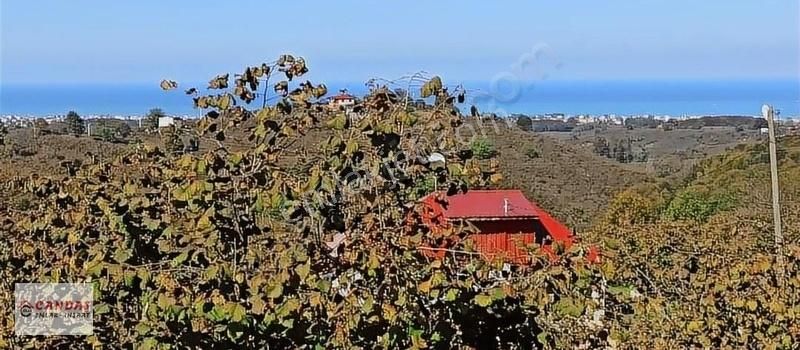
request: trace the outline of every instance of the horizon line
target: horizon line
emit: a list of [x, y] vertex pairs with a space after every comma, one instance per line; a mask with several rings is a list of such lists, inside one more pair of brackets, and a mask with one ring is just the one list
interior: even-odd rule
[[[661, 83], [665, 82], [676, 83], [736, 82], [787, 82], [800, 83], [800, 75], [793, 77], [766, 77], [762, 78], [752, 77], [710, 78], [626, 78], [594, 78], [588, 79], [574, 78], [522, 79], [515, 82], [526, 84], [545, 83]], [[68, 82], [64, 81], [50, 82], [26, 82], [14, 81], [8, 82], [0, 81], [0, 89], [4, 86], [40, 86], [44, 85], [57, 86], [143, 86], [150, 85], [157, 86], [160, 80], [151, 81], [127, 81], [123, 82], [107, 81], [82, 81]], [[337, 79], [324, 81], [311, 79], [294, 79], [297, 83], [307, 80], [314, 82], [328, 84], [364, 84], [370, 80], [343, 80]], [[452, 83], [447, 85], [462, 83], [492, 83], [494, 79], [468, 79], [464, 80], [456, 79], [449, 79]], [[182, 83], [178, 81], [179, 85], [198, 87], [208, 83], [206, 81], [187, 81]], [[446, 76], [438, 75], [447, 80]]]

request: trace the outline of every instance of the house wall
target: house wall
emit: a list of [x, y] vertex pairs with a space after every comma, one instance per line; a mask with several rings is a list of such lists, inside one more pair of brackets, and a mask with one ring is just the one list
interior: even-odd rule
[[476, 250], [481, 253], [484, 258], [488, 260], [494, 260], [499, 259], [519, 264], [526, 264], [529, 260], [529, 256], [526, 247], [535, 243], [535, 235], [530, 233], [511, 234], [505, 233], [494, 233], [490, 234], [475, 234], [468, 237], [474, 242]]
[[489, 260], [501, 259], [519, 264], [523, 264], [528, 263], [529, 259], [526, 246], [533, 244], [541, 244], [547, 235], [546, 231], [538, 220], [531, 219], [527, 220], [510, 220], [480, 221], [472, 223], [481, 231], [468, 237], [474, 242], [476, 250]]
[[530, 219], [528, 220], [510, 220], [482, 221], [472, 222], [472, 224], [478, 228], [482, 234], [504, 233], [513, 234], [522, 233], [535, 235], [535, 241], [541, 244], [547, 235], [547, 232], [538, 220]]

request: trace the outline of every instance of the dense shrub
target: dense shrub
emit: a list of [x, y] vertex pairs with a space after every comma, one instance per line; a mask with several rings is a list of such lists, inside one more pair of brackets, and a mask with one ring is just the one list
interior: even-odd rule
[[619, 193], [610, 204], [605, 216], [605, 221], [613, 225], [630, 225], [656, 222], [660, 217], [668, 202], [670, 196], [669, 191], [666, 185], [648, 184], [642, 184]]
[[693, 220], [701, 222], [705, 222], [713, 215], [721, 211], [731, 208], [734, 204], [734, 200], [731, 195], [711, 194], [698, 192], [691, 189], [687, 189], [678, 193], [671, 201], [667, 207], [665, 213], [666, 217], [673, 220]]
[[478, 138], [470, 143], [470, 148], [474, 156], [475, 156], [479, 159], [489, 159], [495, 155], [495, 151], [494, 146], [488, 139], [484, 138]]
[[532, 131], [533, 127], [533, 122], [531, 118], [527, 116], [518, 116], [516, 120], [516, 125], [521, 129], [525, 131]]

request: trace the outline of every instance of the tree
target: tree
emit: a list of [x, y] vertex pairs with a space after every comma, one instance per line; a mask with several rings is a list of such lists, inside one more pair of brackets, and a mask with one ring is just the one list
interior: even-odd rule
[[121, 120], [106, 118], [108, 119], [98, 119], [93, 125], [92, 132], [93, 136], [107, 142], [117, 142], [125, 139], [131, 134], [131, 129], [127, 122]]
[[611, 151], [609, 143], [607, 139], [603, 137], [597, 137], [594, 143], [594, 152], [599, 155], [608, 158], [612, 157]]
[[649, 153], [646, 148], [642, 146], [641, 148], [640, 146], [640, 152], [638, 153], [637, 160], [639, 162], [647, 162], [649, 159]]
[[166, 114], [159, 108], [152, 108], [147, 114], [144, 119], [142, 126], [145, 130], [150, 131], [156, 130], [158, 127], [159, 118], [166, 117]]
[[611, 158], [615, 159], [621, 163], [629, 163], [633, 161], [634, 157], [632, 149], [632, 141], [629, 137], [628, 139], [620, 139], [615, 146], [612, 151]]
[[516, 123], [519, 128], [525, 131], [532, 131], [533, 127], [533, 122], [531, 118], [527, 116], [522, 115], [518, 117], [517, 118]]
[[116, 126], [115, 131], [116, 136], [120, 139], [124, 139], [130, 136], [131, 132], [131, 127], [125, 122], [121, 122], [123, 123], [120, 123]]
[[68, 132], [71, 134], [76, 136], [85, 133], [86, 129], [85, 128], [85, 121], [74, 111], [69, 111], [64, 121], [67, 125]]
[[530, 148], [528, 148], [525, 152], [525, 154], [528, 158], [533, 159], [540, 158], [540, 155], [537, 149], [532, 147]]
[[102, 127], [98, 125], [98, 126], [95, 132], [95, 136], [102, 140], [107, 142], [111, 142], [115, 141], [115, 138], [114, 133], [112, 129], [108, 127]]

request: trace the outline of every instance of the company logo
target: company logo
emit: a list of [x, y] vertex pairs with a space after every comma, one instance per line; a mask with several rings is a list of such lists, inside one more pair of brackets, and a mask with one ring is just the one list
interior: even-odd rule
[[91, 284], [81, 283], [74, 284], [64, 283], [17, 283], [15, 287], [15, 334], [20, 335], [88, 335], [93, 334], [93, 289]]
[[32, 308], [31, 304], [27, 301], [24, 301], [18, 306], [20, 315], [24, 317], [29, 317], [32, 313]]

